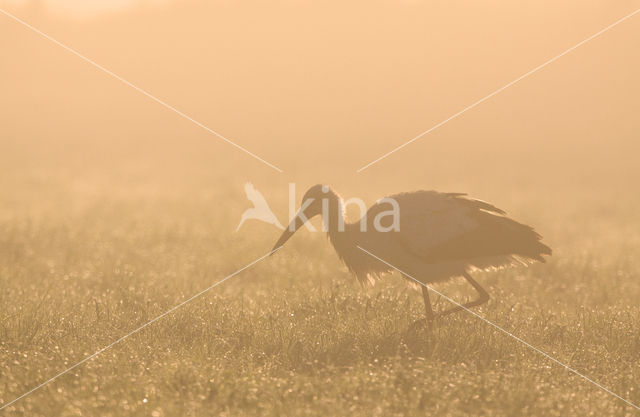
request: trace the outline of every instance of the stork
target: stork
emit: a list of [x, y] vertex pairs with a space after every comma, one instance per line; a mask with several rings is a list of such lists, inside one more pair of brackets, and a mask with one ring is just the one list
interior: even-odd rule
[[[327, 186], [315, 184], [303, 196], [301, 208], [275, 244], [274, 251], [279, 248], [309, 219], [322, 213], [328, 237], [340, 258], [361, 284], [372, 284], [382, 275], [397, 268], [408, 281], [415, 285], [415, 279], [421, 283], [426, 317], [418, 322], [431, 323], [435, 317], [440, 317], [454, 312], [483, 304], [489, 300], [489, 294], [469, 273], [476, 271], [489, 270], [518, 265], [527, 265], [536, 261], [545, 262], [543, 255], [551, 255], [552, 250], [541, 241], [541, 237], [533, 228], [506, 217], [506, 212], [489, 203], [468, 197], [465, 193], [446, 193], [434, 191], [419, 191], [400, 193], [387, 197], [370, 207], [359, 222], [345, 223], [344, 203], [341, 197]], [[448, 309], [437, 314], [433, 312], [426, 284], [445, 281], [455, 277], [463, 277], [479, 294], [475, 300]], [[393, 228], [387, 224], [381, 231], [381, 221], [375, 222], [381, 212], [388, 209], [381, 201], [395, 200], [399, 213], [399, 227]], [[371, 253], [381, 256], [384, 260], [371, 256]]]

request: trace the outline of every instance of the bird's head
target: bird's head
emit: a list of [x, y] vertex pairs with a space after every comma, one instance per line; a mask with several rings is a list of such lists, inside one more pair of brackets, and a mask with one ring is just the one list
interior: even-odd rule
[[333, 206], [339, 201], [338, 195], [326, 185], [318, 184], [308, 189], [303, 196], [301, 206], [297, 213], [288, 226], [284, 231], [272, 249], [274, 251], [284, 245], [291, 236], [310, 219], [323, 212], [323, 206], [329, 210], [333, 210]]

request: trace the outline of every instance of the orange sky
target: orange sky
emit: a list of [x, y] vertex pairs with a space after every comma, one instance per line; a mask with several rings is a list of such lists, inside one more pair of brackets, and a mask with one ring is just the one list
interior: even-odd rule
[[89, 13], [85, 1], [75, 14], [72, 1], [43, 1], [40, 9], [5, 0], [2, 7], [283, 169], [285, 174], [277, 173], [8, 18], [0, 15], [0, 91], [0, 139], [7, 150], [0, 159], [7, 166], [67, 166], [110, 173], [152, 175], [170, 168], [196, 176], [209, 171], [245, 180], [284, 184], [290, 181], [326, 182], [356, 189], [377, 185], [391, 189], [453, 187], [466, 190], [483, 187], [483, 182], [510, 181], [541, 189], [552, 180], [573, 184], [579, 181], [605, 189], [610, 181], [625, 189], [634, 185], [640, 171], [637, 167], [640, 97], [640, 14], [632, 18], [359, 175], [355, 170], [639, 7], [639, 1], [508, 2], [440, 1], [311, 2], [303, 1], [235, 3], [222, 1], [140, 2], [103, 13]]

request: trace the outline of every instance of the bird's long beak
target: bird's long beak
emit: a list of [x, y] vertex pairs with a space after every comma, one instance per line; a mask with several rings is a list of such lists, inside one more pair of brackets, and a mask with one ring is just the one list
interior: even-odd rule
[[272, 254], [277, 250], [281, 248], [292, 235], [310, 219], [319, 214], [320, 214], [320, 205], [318, 201], [311, 198], [303, 201], [303, 203], [293, 219], [284, 231], [272, 249]]
[[299, 211], [294, 218], [283, 232], [273, 247], [271, 255], [278, 249], [282, 247], [288, 240], [304, 223], [301, 218]]

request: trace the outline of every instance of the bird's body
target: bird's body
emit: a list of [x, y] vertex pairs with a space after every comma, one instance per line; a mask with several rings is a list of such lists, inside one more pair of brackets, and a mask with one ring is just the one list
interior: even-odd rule
[[[302, 200], [327, 201], [328, 211], [324, 213], [328, 236], [340, 258], [361, 283], [373, 283], [376, 278], [396, 268], [411, 282], [424, 284], [446, 280], [458, 276], [465, 277], [480, 293], [482, 302], [488, 300], [488, 295], [468, 274], [473, 271], [493, 269], [516, 265], [525, 265], [537, 261], [544, 262], [543, 255], [551, 255], [551, 249], [540, 241], [541, 237], [531, 227], [517, 222], [505, 216], [505, 212], [484, 201], [468, 198], [465, 194], [430, 191], [420, 191], [396, 194], [380, 201], [392, 199], [397, 202], [399, 225], [398, 229], [380, 231], [375, 222], [376, 216], [389, 208], [376, 202], [368, 211], [362, 222], [344, 223], [344, 204], [339, 196], [327, 187], [318, 185], [311, 188]], [[297, 216], [275, 246], [280, 247], [301, 224]], [[311, 218], [320, 210], [311, 203], [307, 209], [306, 217]], [[423, 287], [425, 306], [428, 302], [428, 294]], [[476, 300], [468, 305], [478, 305]], [[426, 308], [429, 317], [430, 304]]]
[[366, 218], [368, 223], [365, 231], [361, 231], [359, 222], [346, 224], [344, 233], [330, 227], [328, 235], [339, 256], [362, 283], [369, 282], [392, 268], [382, 262], [372, 262], [371, 256], [357, 247], [359, 246], [373, 253], [381, 254], [387, 262], [400, 268], [423, 283], [438, 282], [476, 270], [494, 269], [515, 265], [525, 265], [537, 260], [545, 262], [541, 255], [551, 253], [550, 249], [539, 241], [540, 237], [532, 228], [505, 217], [503, 211], [485, 202], [467, 198], [464, 194], [429, 191], [419, 191], [389, 196], [397, 201], [400, 209], [400, 227], [398, 231], [379, 232], [371, 225], [381, 206], [375, 205], [368, 210]]

